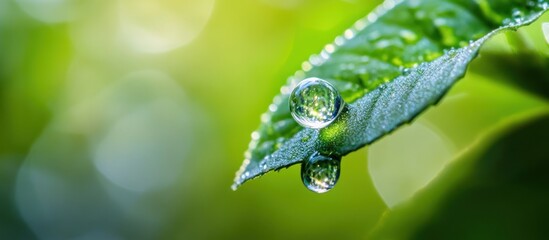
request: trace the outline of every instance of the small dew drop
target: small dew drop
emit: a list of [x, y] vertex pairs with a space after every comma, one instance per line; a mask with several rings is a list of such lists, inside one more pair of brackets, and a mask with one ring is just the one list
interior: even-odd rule
[[248, 148], [251, 149], [253, 149], [257, 147], [258, 143], [258, 141], [254, 140], [255, 141], [250, 141], [249, 145], [248, 143]]
[[537, 5], [540, 9], [544, 9], [544, 10], [549, 8], [549, 3], [543, 0], [538, 0], [538, 4]]
[[367, 15], [367, 18], [369, 22], [375, 22], [377, 20], [378, 16], [374, 13], [369, 13], [371, 14]]
[[354, 37], [355, 36], [355, 32], [350, 29], [348, 29], [344, 32], [344, 36], [346, 39], [350, 39]]
[[393, 0], [387, 0], [383, 2], [383, 6], [388, 9], [389, 9], [393, 8], [396, 4], [397, 3]]
[[335, 50], [335, 48], [333, 44], [330, 44], [326, 45], [324, 49], [326, 50], [326, 52], [330, 54], [334, 52]]
[[325, 80], [314, 78], [308, 78], [299, 83], [294, 89], [291, 94], [289, 103], [292, 117], [301, 125], [308, 128], [312, 128], [316, 129], [325, 127], [334, 121], [339, 115], [344, 106], [344, 102], [336, 88]]
[[278, 108], [277, 105], [273, 104], [270, 104], [269, 106], [269, 110], [272, 112], [276, 112]]
[[[273, 103], [275, 106], [276, 109], [276, 105], [280, 104], [283, 100], [284, 99], [280, 96], [275, 96], [274, 100], [273, 98]], [[271, 106], [268, 107], [271, 108]], [[272, 110], [275, 111], [277, 110]]]
[[325, 60], [329, 59], [330, 55], [331, 54], [326, 51], [326, 50], [322, 50], [320, 54], [321, 57]]
[[333, 188], [336, 184], [339, 178], [340, 174], [340, 158], [336, 159], [316, 153], [307, 160], [301, 165], [301, 176], [303, 184], [310, 190], [317, 193], [324, 193], [328, 191]]
[[263, 113], [260, 118], [261, 118], [261, 122], [264, 123], [270, 122], [270, 115], [269, 115], [265, 113]]
[[253, 133], [252, 131], [251, 138], [254, 140], [259, 140], [260, 136], [259, 132], [255, 131]]
[[355, 22], [354, 26], [357, 31], [361, 31], [362, 30], [366, 27], [367, 23], [368, 22], [364, 19], [361, 19], [356, 22]]
[[324, 60], [321, 56], [317, 55], [311, 55], [309, 59], [310, 64], [312, 64], [314, 66], [318, 66], [322, 64]]
[[302, 63], [302, 67], [303, 71], [307, 72], [311, 70], [312, 69], [312, 65], [307, 61], [306, 61]]
[[523, 17], [524, 15], [524, 14], [520, 9], [516, 8], [514, 9], [513, 9], [512, 13], [512, 17], [515, 18]]
[[512, 14], [512, 19], [514, 23], [519, 24], [522, 22], [525, 16], [525, 13], [519, 9], [513, 9]]
[[295, 80], [296, 85], [299, 81], [300, 80], [304, 78], [305, 76], [305, 72], [301, 70], [299, 70], [295, 72], [293, 80]]
[[345, 38], [341, 36], [339, 36], [335, 38], [334, 42], [336, 46], [342, 46], [345, 42]]
[[262, 170], [266, 170], [267, 168], [267, 162], [268, 161], [264, 160], [260, 162], [259, 166]]

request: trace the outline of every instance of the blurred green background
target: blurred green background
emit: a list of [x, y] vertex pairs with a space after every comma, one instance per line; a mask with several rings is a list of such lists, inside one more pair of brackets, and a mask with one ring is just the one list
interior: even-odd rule
[[[547, 99], [517, 89], [497, 79], [506, 77], [485, 68], [481, 56], [465, 79], [458, 83], [439, 106], [430, 109], [416, 121], [371, 146], [346, 156], [342, 162], [342, 175], [336, 188], [324, 195], [313, 194], [301, 185], [298, 166], [270, 174], [246, 184], [234, 193], [230, 188], [235, 171], [239, 168], [252, 131], [259, 125], [259, 117], [285, 82], [309, 55], [318, 52], [355, 21], [372, 10], [380, 1], [360, 0], [104, 0], [0, 0], [0, 239], [365, 239], [387, 209], [404, 202], [436, 176], [456, 155], [473, 144], [484, 132], [508, 118], [547, 109]], [[536, 52], [549, 56], [538, 23], [521, 31]], [[502, 35], [491, 41], [484, 51], [511, 54], [516, 52]]]

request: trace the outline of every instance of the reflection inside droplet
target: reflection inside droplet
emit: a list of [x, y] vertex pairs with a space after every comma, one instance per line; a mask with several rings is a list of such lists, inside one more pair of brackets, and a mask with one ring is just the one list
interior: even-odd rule
[[292, 92], [290, 96], [290, 109], [292, 117], [301, 125], [310, 128], [322, 128], [328, 125], [337, 118], [344, 106], [344, 102], [341, 97], [338, 91], [328, 82], [318, 78], [308, 78], [299, 83]]
[[301, 165], [301, 176], [303, 184], [310, 190], [317, 193], [324, 193], [330, 190], [334, 187], [338, 180], [340, 173], [340, 159], [333, 158], [316, 153], [315, 153], [306, 161]]

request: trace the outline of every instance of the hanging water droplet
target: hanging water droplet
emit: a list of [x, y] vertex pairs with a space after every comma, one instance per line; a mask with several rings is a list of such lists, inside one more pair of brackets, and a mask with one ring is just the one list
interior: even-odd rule
[[308, 128], [322, 128], [328, 125], [337, 118], [344, 106], [344, 102], [337, 90], [331, 84], [324, 80], [317, 78], [307, 78], [298, 84], [291, 93], [289, 102], [291, 114], [296, 121], [301, 125]]
[[301, 165], [301, 176], [303, 184], [310, 190], [317, 193], [324, 193], [328, 191], [334, 187], [338, 180], [340, 173], [340, 158], [337, 159], [321, 155], [322, 154], [315, 153], [306, 161]]

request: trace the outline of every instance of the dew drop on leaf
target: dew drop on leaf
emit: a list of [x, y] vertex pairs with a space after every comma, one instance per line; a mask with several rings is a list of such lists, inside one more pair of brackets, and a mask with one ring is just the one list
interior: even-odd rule
[[340, 158], [335, 159], [330, 157], [315, 153], [307, 160], [302, 163], [301, 168], [301, 177], [304, 185], [310, 190], [317, 193], [324, 193], [328, 191], [334, 187], [337, 182], [339, 178], [340, 172]]
[[293, 117], [299, 124], [305, 127], [317, 129], [327, 126], [337, 118], [344, 106], [344, 102], [341, 96], [334, 86], [324, 80], [312, 77], [304, 80], [295, 87], [290, 96], [290, 110]]

